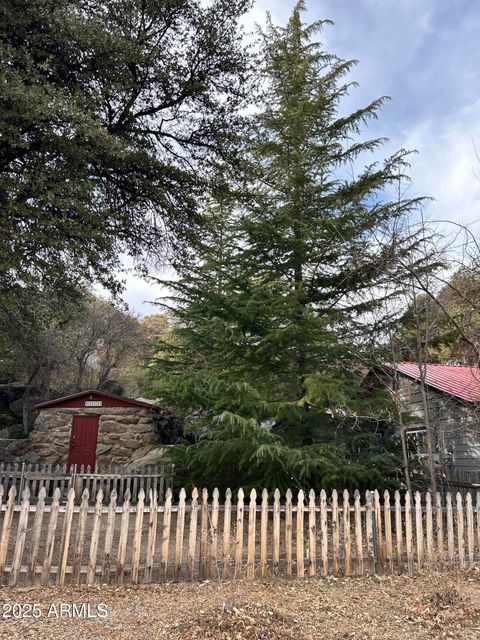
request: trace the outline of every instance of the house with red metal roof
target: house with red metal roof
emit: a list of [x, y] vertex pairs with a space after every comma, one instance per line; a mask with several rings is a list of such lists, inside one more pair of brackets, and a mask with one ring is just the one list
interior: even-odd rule
[[[429, 423], [434, 432], [436, 449], [435, 457], [437, 464], [447, 471], [480, 471], [480, 368], [453, 364], [429, 364], [424, 365], [424, 384]], [[425, 434], [425, 415], [421, 384], [422, 373], [418, 364], [411, 362], [403, 362], [396, 364], [387, 364], [382, 367], [382, 378], [386, 385], [395, 380], [402, 408], [409, 417], [407, 431], [417, 442], [417, 449], [420, 453], [426, 450], [423, 434]]]
[[[437, 391], [467, 402], [480, 403], [480, 369], [476, 367], [447, 364], [425, 364], [425, 382], [428, 387]], [[421, 375], [420, 369], [418, 363], [407, 362], [403, 362], [396, 365], [396, 369], [400, 374], [416, 381], [420, 381]]]

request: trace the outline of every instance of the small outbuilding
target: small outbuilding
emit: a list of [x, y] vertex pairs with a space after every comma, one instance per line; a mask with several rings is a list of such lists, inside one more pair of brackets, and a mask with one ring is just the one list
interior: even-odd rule
[[[425, 387], [429, 421], [433, 432], [435, 449], [434, 456], [436, 462], [446, 473], [469, 471], [480, 472], [480, 369], [476, 367], [451, 364], [435, 364], [427, 363], [425, 367]], [[395, 365], [385, 365], [376, 372], [386, 386], [391, 386], [395, 378], [402, 410], [411, 417], [406, 427], [408, 434], [415, 439], [418, 453], [426, 456], [425, 427], [425, 414], [421, 389], [419, 364], [411, 362], [402, 362]], [[368, 379], [373, 380], [374, 376], [370, 375]]]
[[96, 464], [126, 464], [141, 457], [159, 441], [159, 420], [158, 409], [147, 401], [132, 399], [98, 390], [88, 390], [82, 392], [38, 404], [33, 408], [40, 412], [36, 419], [30, 437], [32, 450], [42, 462], [49, 464], [66, 464], [68, 469], [74, 465], [94, 468]]

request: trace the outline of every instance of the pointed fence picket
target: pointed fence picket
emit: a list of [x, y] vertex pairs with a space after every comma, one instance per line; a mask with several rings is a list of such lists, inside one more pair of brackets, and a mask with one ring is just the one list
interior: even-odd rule
[[463, 570], [480, 563], [480, 497], [460, 494], [430, 495], [368, 491], [363, 499], [359, 492], [299, 492], [295, 494], [252, 490], [246, 497], [242, 489], [236, 492], [227, 491], [223, 499], [216, 489], [211, 493], [194, 489], [190, 497], [182, 490], [175, 496], [167, 489], [164, 503], [160, 503], [155, 486], [151, 482], [148, 495], [141, 486], [133, 500], [129, 488], [118, 497], [114, 488], [105, 503], [104, 485], [98, 483], [94, 497], [86, 487], [79, 497], [71, 485], [65, 502], [62, 498], [62, 488], [57, 485], [50, 500], [44, 484], [34, 496], [25, 485], [19, 503], [15, 484], [6, 494], [0, 485], [0, 583], [6, 585], [110, 583], [208, 579], [227, 579], [233, 577], [305, 577], [413, 572], [426, 568]]
[[[292, 536], [293, 516], [292, 493], [289, 488], [286, 493], [285, 512], [285, 544], [286, 566], [286, 573], [287, 577], [291, 577], [292, 573]], [[275, 516], [275, 524], [279, 530], [279, 516], [280, 510]], [[279, 561], [275, 555], [274, 566], [278, 565]], [[275, 502], [275, 513], [277, 509], [277, 506]], [[275, 528], [274, 530], [274, 537], [275, 535]]]
[[255, 574], [255, 561], [256, 533], [256, 493], [255, 489], [252, 489], [250, 496], [248, 523], [248, 533], [247, 556], [247, 578], [253, 578]]
[[[180, 575], [181, 575], [184, 539], [185, 515], [186, 505], [185, 507], [186, 494], [185, 489], [182, 488], [180, 492], [178, 509], [177, 514], [176, 540], [175, 545], [175, 579], [179, 579]], [[152, 520], [152, 511], [150, 515], [151, 521], [152, 540], [150, 541], [149, 548], [151, 557], [151, 561], [153, 564], [153, 557], [155, 546], [155, 542], [154, 533], [156, 529], [156, 526]], [[156, 504], [153, 514], [156, 519]], [[149, 576], [151, 580], [152, 573], [150, 568]]]
[[361, 516], [362, 510], [360, 499], [360, 494], [357, 489], [354, 494], [354, 506], [355, 528], [356, 559], [357, 567], [357, 573], [362, 576], [364, 572], [363, 555], [363, 545], [362, 524], [362, 520]]
[[[207, 578], [208, 540], [209, 535], [208, 526], [208, 493], [207, 489], [203, 489], [202, 494], [200, 538], [200, 577], [203, 579]], [[162, 544], [162, 560], [164, 573], [166, 574], [167, 562], [166, 548], [164, 551], [164, 547]], [[166, 518], [166, 513], [164, 517]]]
[[321, 540], [321, 559], [322, 567], [321, 572], [322, 576], [327, 576], [329, 568], [328, 555], [328, 540], [327, 517], [327, 499], [325, 490], [320, 491], [320, 518]]
[[188, 550], [188, 563], [189, 577], [193, 580], [195, 576], [195, 562], [197, 542], [198, 509], [198, 492], [197, 488], [193, 488], [190, 509], [189, 537]]
[[262, 492], [261, 521], [260, 562], [260, 573], [261, 577], [265, 577], [267, 573], [267, 551], [268, 529], [268, 492], [265, 488]]
[[235, 547], [236, 545], [235, 559], [235, 572], [237, 575], [241, 573], [243, 562], [243, 548], [244, 542], [243, 538], [244, 520], [244, 493], [242, 488], [238, 492], [238, 499], [236, 507], [237, 514], [236, 525], [236, 540]]
[[[280, 569], [280, 523], [281, 515], [280, 492], [277, 488], [274, 493], [273, 514], [273, 561], [272, 572], [274, 576], [278, 576]], [[291, 557], [291, 544], [290, 542], [289, 552]]]
[[296, 553], [297, 575], [299, 577], [304, 577], [304, 493], [301, 489], [298, 494], [296, 512]]
[[117, 494], [115, 488], [110, 495], [110, 502], [108, 510], [107, 526], [105, 534], [104, 555], [102, 571], [102, 581], [108, 583], [110, 580], [110, 573], [111, 557], [115, 524], [116, 508]]
[[339, 572], [339, 556], [340, 542], [339, 521], [338, 498], [337, 490], [333, 490], [332, 495], [332, 516], [331, 520], [332, 530], [332, 538], [333, 574], [336, 576]]
[[231, 524], [232, 502], [232, 493], [230, 489], [227, 489], [225, 499], [223, 517], [223, 570], [222, 574], [225, 579], [228, 575], [231, 562], [231, 552], [232, 548], [231, 543]]
[[144, 504], [145, 494], [143, 489], [140, 489], [137, 503], [133, 544], [131, 567], [131, 581], [134, 583], [138, 582], [141, 547], [144, 512]]
[[119, 540], [118, 544], [117, 565], [116, 578], [118, 583], [123, 583], [125, 574], [125, 568], [127, 545], [127, 541], [129, 528], [130, 514], [130, 490], [126, 489], [124, 496], [124, 500], [123, 504]]
[[[316, 517], [315, 493], [312, 488], [309, 493], [308, 522], [309, 527], [308, 548], [308, 558], [309, 562], [308, 571], [309, 576], [315, 576], [317, 569], [317, 561], [316, 542], [317, 536]], [[349, 507], [347, 511], [349, 514]]]
[[171, 525], [172, 505], [172, 493], [169, 488], [167, 491], [163, 515], [163, 523], [161, 545], [161, 572], [163, 578], [167, 578], [168, 572]]
[[[343, 495], [343, 523], [344, 539], [343, 537], [344, 545], [344, 575], [349, 576], [351, 572], [351, 509], [348, 490], [344, 490]], [[315, 568], [310, 575], [316, 575], [316, 568]]]

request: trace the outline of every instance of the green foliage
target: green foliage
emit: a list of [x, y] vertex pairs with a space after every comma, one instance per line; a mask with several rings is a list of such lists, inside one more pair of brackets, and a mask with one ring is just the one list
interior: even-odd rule
[[[376, 434], [373, 428], [370, 432], [363, 424], [360, 430], [336, 423], [330, 417], [330, 424], [321, 424], [318, 414], [310, 427], [315, 439], [309, 444], [301, 443], [296, 446], [278, 433], [268, 430], [253, 418], [245, 418], [236, 413], [225, 411], [213, 418], [211, 428], [205, 430], [194, 444], [180, 443], [173, 447], [171, 454], [176, 462], [184, 484], [194, 486], [218, 487], [223, 490], [229, 487], [242, 487], [246, 489], [264, 487], [271, 489], [335, 487], [339, 489], [351, 489], [381, 486], [388, 488], [398, 487], [400, 480], [400, 459], [398, 443], [390, 434]], [[299, 429], [295, 440], [301, 440], [301, 432], [305, 433], [305, 426], [297, 421], [295, 426]]]
[[0, 291], [10, 292], [15, 285], [57, 288], [95, 279], [114, 291], [119, 287], [114, 273], [123, 250], [141, 264], [165, 258], [167, 251], [174, 252], [202, 225], [198, 209], [205, 193], [228, 181], [238, 164], [239, 108], [243, 102], [249, 59], [242, 45], [237, 22], [249, 7], [249, 0], [214, 0], [208, 4], [193, 0], [6, 0], [0, 4], [0, 132]]
[[382, 163], [354, 169], [361, 155], [378, 149], [383, 140], [357, 140], [362, 124], [377, 116], [383, 98], [347, 116], [338, 116], [342, 100], [353, 85], [342, 80], [353, 64], [326, 53], [315, 37], [323, 23], [302, 24], [303, 3], [297, 5], [285, 29], [269, 25], [264, 38], [264, 78], [268, 88], [259, 114], [253, 120], [247, 144], [258, 176], [242, 205], [222, 198], [210, 210], [211, 227], [198, 244], [196, 258], [184, 268], [181, 279], [171, 284], [175, 340], [165, 340], [159, 347], [159, 356], [150, 369], [156, 384], [156, 395], [182, 410], [193, 431], [194, 441], [176, 450], [194, 484], [248, 486], [356, 487], [389, 486], [398, 482], [400, 467], [398, 445], [389, 427], [394, 408], [382, 393], [373, 399], [362, 385], [364, 373], [361, 363], [370, 357], [366, 347], [372, 332], [372, 315], [395, 288], [385, 291], [386, 282], [396, 282], [402, 290], [398, 258], [416, 250], [417, 238], [399, 233], [402, 218], [417, 206], [418, 200], [388, 200], [388, 188], [403, 175], [407, 154], [401, 151]]

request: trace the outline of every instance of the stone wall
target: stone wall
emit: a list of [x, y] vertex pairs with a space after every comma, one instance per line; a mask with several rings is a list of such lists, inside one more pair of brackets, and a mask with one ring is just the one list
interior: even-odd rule
[[37, 418], [30, 436], [32, 452], [37, 455], [41, 462], [47, 464], [63, 464], [67, 462], [72, 419], [73, 415], [87, 414], [100, 415], [97, 448], [97, 464], [101, 465], [116, 464], [125, 464], [141, 457], [155, 444], [159, 442], [159, 424], [154, 409], [135, 407], [116, 408], [96, 407], [95, 408], [49, 409], [43, 410]]

